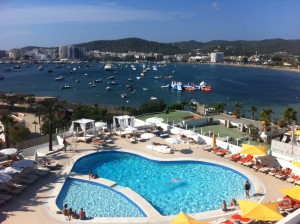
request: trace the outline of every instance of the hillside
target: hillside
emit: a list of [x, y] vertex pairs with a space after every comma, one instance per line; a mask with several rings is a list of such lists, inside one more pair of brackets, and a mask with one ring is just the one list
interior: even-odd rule
[[[166, 55], [170, 55], [184, 53], [191, 53], [196, 52], [209, 53], [218, 50], [225, 53], [225, 55], [248, 55], [257, 53], [260, 54], [272, 54], [276, 52], [286, 52], [295, 55], [300, 55], [300, 40], [269, 39], [258, 41], [252, 41], [240, 40], [234, 41], [216, 40], [208, 42], [199, 42], [194, 40], [171, 43], [161, 43], [153, 41], [150, 41], [138, 38], [124, 38], [126, 39], [112, 40], [100, 40], [77, 44], [74, 46], [85, 47], [86, 51], [98, 50], [102, 52], [111, 52], [124, 53], [131, 51], [150, 53], [160, 53]], [[22, 49], [29, 50], [36, 48], [42, 49], [44, 47], [36, 47], [30, 46]]]
[[87, 51], [95, 50], [99, 50], [103, 52], [112, 52], [125, 53], [129, 51], [133, 51], [149, 53], [151, 52], [155, 53], [170, 54], [183, 53], [185, 52], [179, 48], [181, 47], [168, 43], [160, 43], [152, 41], [148, 41], [143, 39], [135, 38], [125, 38], [127, 39], [113, 40], [101, 40], [84, 43], [78, 44], [76, 44], [76, 46], [83, 47], [85, 47]]

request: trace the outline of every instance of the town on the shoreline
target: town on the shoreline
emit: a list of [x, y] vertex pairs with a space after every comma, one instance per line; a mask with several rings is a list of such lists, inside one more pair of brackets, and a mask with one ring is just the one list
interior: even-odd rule
[[[116, 62], [138, 62], [142, 61], [161, 62], [184, 63], [219, 63], [228, 65], [249, 66], [256, 66], [293, 71], [300, 71], [299, 55], [291, 54], [288, 49], [283, 49], [279, 51], [276, 49], [266, 51], [265, 47], [261, 49], [256, 48], [252, 49], [247, 46], [247, 50], [236, 48], [242, 48], [239, 45], [235, 46], [230, 45], [230, 43], [221, 45], [216, 44], [211, 46], [210, 48], [203, 46], [203, 50], [197, 46], [183, 49], [188, 42], [184, 42], [180, 45], [165, 44], [167, 49], [155, 49], [148, 43], [153, 43], [144, 40], [144, 51], [134, 50], [140, 48], [135, 41], [142, 41], [138, 39], [124, 39], [118, 41], [125, 44], [129, 41], [133, 46], [128, 45], [128, 50], [124, 51], [125, 49], [116, 47], [112, 44], [101, 48], [100, 45], [90, 46], [92, 42], [76, 45], [67, 45], [49, 48], [41, 47], [27, 47], [19, 49], [4, 50], [0, 50], [0, 63], [81, 63], [85, 61]], [[9, 67], [6, 69], [14, 69], [14, 67]], [[172, 51], [172, 45], [175, 49]], [[106, 49], [115, 49], [110, 51]], [[181, 53], [178, 49], [182, 49]]]

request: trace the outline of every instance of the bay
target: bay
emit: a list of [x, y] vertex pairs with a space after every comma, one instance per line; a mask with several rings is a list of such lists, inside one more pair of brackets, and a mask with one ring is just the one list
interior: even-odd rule
[[[199, 102], [212, 106], [218, 103], [223, 102], [227, 103], [226, 109], [233, 111], [233, 103], [240, 102], [243, 106], [243, 112], [248, 116], [250, 116], [248, 111], [250, 106], [256, 106], [260, 110], [267, 107], [272, 108], [275, 112], [272, 117], [278, 119], [282, 113], [283, 109], [289, 106], [298, 109], [300, 105], [300, 74], [292, 72], [260, 68], [205, 64], [168, 64], [164, 66], [156, 63], [157, 71], [153, 70], [153, 63], [143, 63], [150, 69], [141, 76], [143, 70], [142, 63], [113, 63], [114, 70], [109, 72], [104, 70], [103, 63], [94, 62], [87, 64], [64, 64], [59, 66], [56, 64], [43, 64], [44, 70], [39, 72], [38, 67], [42, 64], [23, 64], [20, 68], [7, 72], [6, 68], [16, 66], [11, 64], [0, 64], [0, 72], [6, 78], [0, 81], [0, 92], [12, 92], [34, 94], [37, 96], [54, 96], [71, 103], [94, 104], [117, 107], [124, 106], [137, 106], [146, 101], [150, 101], [150, 97], [155, 97], [159, 100], [164, 100], [167, 104], [194, 99]], [[160, 87], [169, 84], [173, 81], [180, 81], [185, 84], [194, 82], [197, 86], [202, 80], [213, 87], [212, 92], [202, 92], [198, 90], [193, 92], [181, 91]], [[118, 85], [111, 85], [113, 91], [105, 91], [109, 81], [114, 81]], [[102, 83], [96, 83], [97, 87], [92, 87], [88, 84], [97, 79], [102, 79]], [[131, 84], [136, 91], [133, 95], [125, 86]], [[54, 78], [60, 76], [64, 76], [65, 81], [55, 81]], [[72, 88], [66, 89], [60, 89], [64, 84], [68, 84]], [[108, 80], [109, 76], [115, 76], [115, 80]], [[122, 93], [126, 94], [127, 98], [121, 98]], [[133, 70], [131, 65], [135, 66], [137, 70]], [[128, 82], [128, 78], [132, 78], [132, 82]], [[50, 68], [54, 72], [47, 72]], [[164, 78], [172, 75], [172, 78]], [[135, 78], [138, 76], [142, 77], [139, 79]], [[76, 80], [81, 80], [77, 84]]]

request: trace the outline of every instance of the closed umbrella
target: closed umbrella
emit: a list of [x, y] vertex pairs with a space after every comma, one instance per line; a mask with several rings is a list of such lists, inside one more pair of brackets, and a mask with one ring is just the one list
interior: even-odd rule
[[179, 134], [180, 134], [184, 131], [182, 129], [178, 128], [172, 128], [170, 131], [171, 133], [176, 135]]
[[262, 203], [263, 204], [250, 201], [242, 200], [238, 200], [239, 205], [240, 205], [241, 212], [242, 217], [247, 218], [254, 219], [262, 221], [277, 221], [282, 219], [283, 217], [279, 211], [278, 206], [278, 202]]
[[141, 138], [144, 139], [150, 139], [156, 136], [152, 133], [143, 133], [142, 135], [141, 133]]
[[207, 224], [209, 223], [205, 222], [198, 221], [184, 213], [184, 212], [181, 211], [173, 220], [170, 224]]
[[39, 163], [38, 162], [38, 154], [37, 150], [36, 150], [33, 157], [33, 162]]
[[211, 146], [214, 147], [216, 147], [217, 146], [216, 141], [216, 137], [214, 133], [213, 133]]
[[294, 187], [286, 189], [280, 189], [281, 192], [287, 195], [296, 200], [300, 200], [300, 186], [294, 186]]
[[17, 151], [17, 149], [13, 148], [6, 148], [8, 149], [4, 149], [0, 150], [0, 153], [4, 155], [11, 155], [16, 153]]
[[267, 146], [257, 146], [246, 144], [242, 144], [242, 149], [241, 153], [245, 154], [256, 155], [263, 156], [267, 154]]

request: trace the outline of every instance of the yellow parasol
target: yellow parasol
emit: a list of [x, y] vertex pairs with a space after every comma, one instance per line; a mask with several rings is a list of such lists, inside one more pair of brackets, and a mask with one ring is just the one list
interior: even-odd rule
[[258, 155], [263, 156], [267, 154], [267, 146], [259, 146], [261, 145], [256, 146], [247, 144], [242, 144], [242, 149], [241, 153], [246, 154], [254, 155]]
[[283, 217], [280, 213], [278, 207], [278, 202], [263, 203], [263, 204], [258, 203], [250, 201], [242, 200], [238, 200], [238, 202], [240, 206], [242, 214], [241, 213], [242, 217], [247, 218], [254, 219], [262, 221], [276, 221], [282, 219]]
[[213, 133], [211, 146], [214, 147], [218, 146], [216, 144], [216, 137], [214, 133]]
[[205, 222], [198, 221], [187, 215], [185, 213], [181, 211], [173, 220], [170, 224], [207, 224], [209, 223]]
[[298, 162], [295, 161], [290, 163], [292, 163], [292, 164], [298, 168], [300, 168], [300, 161], [296, 161]]
[[294, 186], [294, 187], [286, 189], [280, 189], [281, 192], [287, 195], [296, 200], [300, 200], [300, 186]]

